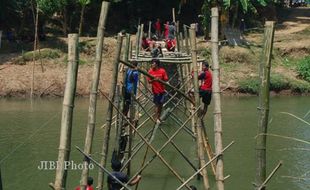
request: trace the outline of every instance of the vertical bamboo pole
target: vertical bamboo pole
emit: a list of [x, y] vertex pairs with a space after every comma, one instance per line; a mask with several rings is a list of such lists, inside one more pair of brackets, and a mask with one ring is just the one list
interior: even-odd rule
[[1, 43], [2, 35], [2, 31], [0, 29], [0, 49], [1, 47]]
[[[221, 153], [223, 148], [222, 145], [222, 128], [221, 109], [220, 78], [220, 74], [218, 48], [218, 16], [219, 16], [217, 7], [215, 7], [211, 9], [212, 14], [211, 29], [212, 54], [213, 77], [212, 86], [213, 95], [214, 109], [214, 121], [215, 143], [215, 151], [216, 155]], [[216, 165], [216, 181], [218, 190], [224, 190], [224, 176], [223, 159], [223, 155], [221, 155], [217, 158]]]
[[176, 19], [175, 18], [175, 8], [172, 8], [172, 13], [173, 21], [175, 24]]
[[[111, 126], [113, 113], [113, 106], [111, 102], [110, 102], [108, 106], [107, 117], [107, 124], [104, 131], [103, 143], [102, 152], [102, 157], [100, 163], [103, 167], [106, 167], [106, 163], [109, 145], [110, 133]], [[117, 43], [117, 47], [116, 52], [115, 59], [113, 63], [114, 64], [112, 76], [112, 81], [111, 88], [109, 94], [109, 99], [113, 102], [115, 97], [115, 93], [118, 75], [118, 70], [120, 57], [122, 44], [122, 40], [123, 36], [120, 34], [118, 34]], [[104, 172], [101, 170], [99, 170], [98, 177], [98, 184], [97, 189], [99, 190], [103, 190]]]
[[138, 56], [139, 54], [141, 49], [142, 43], [142, 38], [144, 35], [144, 24], [141, 24], [140, 31], [141, 29], [139, 37], [139, 42], [138, 46], [139, 44], [138, 48], [139, 46], [138, 51]]
[[186, 53], [189, 55], [190, 53], [189, 44], [188, 35], [188, 31], [186, 25], [183, 25], [184, 32], [185, 44]]
[[62, 190], [66, 185], [67, 170], [65, 168], [65, 161], [69, 161], [71, 146], [71, 139], [72, 123], [74, 103], [76, 88], [78, 69], [78, 34], [68, 34], [68, 59], [67, 76], [65, 90], [64, 95], [62, 116], [60, 136], [60, 141], [58, 157], [54, 187], [55, 190]]
[[135, 52], [136, 58], [138, 58], [139, 50], [139, 44], [140, 36], [139, 38], [140, 34], [141, 29], [140, 31], [140, 25], [138, 25], [136, 36], [136, 43]]
[[[84, 153], [85, 153], [89, 155], [91, 154], [94, 132], [95, 132], [96, 114], [96, 108], [98, 88], [99, 83], [100, 79], [100, 75], [102, 59], [102, 51], [103, 47], [104, 35], [106, 20], [109, 6], [109, 2], [105, 1], [102, 2], [102, 3], [100, 16], [98, 25], [97, 34], [96, 52], [95, 63], [93, 69], [92, 81], [91, 88], [89, 103], [88, 116], [88, 121], [84, 146]], [[83, 169], [81, 177], [81, 190], [85, 190], [87, 185], [88, 169], [88, 164], [89, 164], [87, 159], [85, 159], [84, 163], [83, 163], [85, 167]]]
[[179, 39], [180, 41], [179, 34], [179, 21], [177, 21], [176, 24], [176, 36], [175, 34], [176, 38], [177, 45], [176, 43], [177, 47], [177, 51], [180, 52], [181, 51], [180, 48], [180, 43]]
[[179, 34], [180, 48], [179, 52], [180, 50], [180, 52], [184, 52], [183, 39], [183, 34], [181, 31]]
[[151, 36], [151, 30], [152, 22], [150, 20], [149, 23], [148, 28], [149, 26], [148, 31], [148, 37], [150, 40]]
[[[273, 45], [274, 31], [274, 21], [267, 21], [265, 24], [264, 47], [260, 64], [260, 84], [259, 103], [258, 110], [259, 108], [258, 135], [256, 141], [256, 178], [255, 180], [257, 188], [265, 181], [266, 177], [266, 142], [267, 138], [265, 134], [267, 133], [268, 124], [269, 108], [269, 92], [270, 78], [271, 58]], [[261, 189], [265, 190], [265, 187]]]
[[1, 171], [1, 165], [0, 167], [0, 190], [3, 190], [2, 180]]
[[[196, 35], [195, 24], [191, 24], [191, 27], [189, 31], [191, 43], [192, 61], [192, 66], [194, 73], [194, 78], [193, 76], [194, 84], [195, 106], [195, 110], [199, 107], [200, 103], [199, 92], [198, 79], [197, 60], [197, 54], [196, 39]], [[205, 165], [206, 161], [205, 162], [204, 152], [203, 145], [204, 147], [202, 136], [202, 128], [200, 124], [199, 126], [198, 117], [196, 113], [195, 118], [195, 126], [197, 133], [197, 142], [198, 158], [201, 166]], [[205, 189], [207, 190], [210, 188], [207, 174], [207, 170], [206, 168], [202, 170], [202, 171], [204, 186]]]

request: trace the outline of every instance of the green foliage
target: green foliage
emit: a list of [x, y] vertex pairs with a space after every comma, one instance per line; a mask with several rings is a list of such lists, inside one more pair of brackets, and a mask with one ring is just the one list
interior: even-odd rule
[[278, 92], [282, 90], [288, 89], [290, 86], [290, 85], [288, 81], [283, 75], [279, 74], [272, 74], [270, 80], [270, 90]]
[[295, 80], [290, 82], [290, 87], [292, 91], [292, 92], [299, 93], [310, 93], [310, 83], [305, 81], [299, 80]]
[[250, 77], [252, 78], [247, 78], [240, 81], [239, 82], [239, 86], [238, 91], [243, 93], [258, 94], [259, 90], [259, 78]]
[[45, 12], [44, 13], [49, 15], [55, 13], [55, 12], [60, 10], [65, 6], [68, 4], [68, 0], [52, 0], [54, 1], [48, 0], [37, 0], [38, 5], [41, 11]]
[[256, 0], [257, 3], [254, 2], [255, 3], [253, 4], [253, 1], [249, 0], [236, 0], [234, 1], [230, 0], [223, 0], [223, 5], [225, 9], [227, 9], [232, 8], [230, 7], [239, 3], [241, 4], [243, 12], [247, 12], [249, 10], [253, 11], [251, 12], [256, 12], [256, 8], [255, 7], [254, 4], [257, 4], [261, 5], [262, 6], [266, 6], [267, 4], [266, 0]]
[[[59, 50], [51, 49], [47, 48], [45, 49], [41, 49], [39, 54], [38, 49], [35, 54], [35, 60], [42, 59], [52, 59], [59, 58], [61, 55], [61, 51]], [[32, 51], [28, 51], [30, 52], [23, 53], [22, 56], [17, 59], [16, 59], [15, 63], [18, 64], [23, 64], [28, 61], [32, 61], [33, 60], [34, 52]]]
[[305, 80], [310, 82], [310, 56], [308, 56], [298, 62], [297, 67], [297, 71], [300, 77]]
[[89, 4], [90, 4], [91, 0], [77, 0], [78, 2], [79, 3], [83, 6], [85, 6]]

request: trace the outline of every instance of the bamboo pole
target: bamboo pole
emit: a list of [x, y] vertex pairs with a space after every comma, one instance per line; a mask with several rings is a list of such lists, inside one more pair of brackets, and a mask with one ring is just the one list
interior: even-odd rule
[[175, 8], [172, 8], [172, 12], [173, 22], [176, 22], [175, 15]]
[[[0, 190], [3, 190], [3, 185], [2, 185], [1, 166], [0, 166]], [[2, 39], [0, 38], [0, 40]], [[0, 36], [1, 37], [1, 36]]]
[[[102, 157], [100, 163], [104, 168], [106, 166], [108, 150], [109, 146], [110, 134], [111, 125], [113, 112], [113, 108], [112, 103], [109, 103], [108, 107], [107, 116], [107, 126], [105, 127], [103, 140], [102, 153]], [[120, 57], [123, 37], [121, 34], [118, 34], [117, 43], [117, 47], [116, 52], [115, 59], [113, 63], [112, 82], [111, 87], [109, 94], [110, 100], [114, 101], [118, 74], [118, 70]], [[104, 173], [100, 170], [98, 174], [98, 184], [97, 189], [102, 190], [103, 186], [104, 177]]]
[[148, 30], [148, 38], [151, 39], [151, 29], [152, 23], [153, 22], [149, 21]]
[[204, 165], [196, 172], [190, 177], [180, 186], [176, 189], [179, 190], [183, 187], [192, 179], [206, 167], [211, 163], [217, 158], [218, 158], [218, 156], [222, 155], [223, 152], [227, 150], [225, 149], [228, 149], [233, 143], [234, 145], [234, 141], [233, 141], [225, 147], [220, 153], [220, 154], [215, 155], [215, 156]]
[[64, 95], [62, 116], [60, 136], [60, 140], [58, 157], [55, 180], [53, 187], [56, 190], [61, 190], [66, 187], [66, 183], [67, 171], [65, 167], [65, 161], [69, 161], [71, 146], [71, 139], [72, 123], [74, 103], [76, 88], [77, 79], [78, 71], [78, 59], [79, 61], [78, 52], [78, 34], [68, 34], [68, 59], [67, 76], [65, 90]]
[[[179, 181], [183, 183], [183, 179], [182, 178], [171, 166], [163, 157], [151, 144], [149, 144], [147, 140], [135, 127], [124, 115], [124, 114], [120, 112], [115, 105], [110, 98], [107, 97], [103, 94], [110, 103], [122, 116], [128, 123], [132, 130], [144, 141], [147, 146], [149, 146], [150, 150], [154, 152], [164, 164], [174, 175]], [[185, 186], [189, 189], [190, 190], [190, 188], [189, 186]]]
[[[105, 1], [102, 2], [102, 3], [100, 16], [98, 26], [97, 33], [96, 52], [95, 63], [93, 69], [92, 81], [91, 88], [89, 103], [88, 116], [88, 123], [86, 129], [86, 135], [84, 145], [84, 152], [89, 155], [91, 154], [93, 139], [94, 134], [95, 130], [96, 116], [96, 107], [97, 101], [98, 87], [100, 79], [101, 66], [102, 60], [102, 54], [105, 28], [107, 15], [109, 7], [109, 2]], [[86, 160], [82, 163], [87, 167], [84, 167], [81, 175], [81, 190], [85, 190], [87, 185], [87, 179], [89, 171], [88, 168], [88, 164], [89, 164], [88, 160]]]
[[1, 44], [2, 34], [2, 30], [0, 30], [0, 47], [1, 49]]
[[139, 54], [141, 49], [142, 43], [142, 38], [144, 35], [144, 24], [141, 24], [139, 37], [138, 52], [138, 56]]
[[[186, 95], [182, 92], [182, 91], [166, 82], [159, 79], [157, 81], [167, 86], [168, 86], [179, 93], [188, 100], [193, 103], [193, 101]], [[153, 79], [154, 79], [154, 76], [150, 75], [147, 71], [143, 70], [144, 69], [137, 68], [138, 71], [144, 75], [145, 75], [150, 78]], [[121, 60], [120, 61], [120, 62], [128, 66], [129, 67], [133, 68], [135, 67], [131, 64], [125, 61]]]
[[189, 55], [190, 53], [189, 43], [188, 36], [188, 30], [186, 25], [183, 25], [184, 34], [185, 42], [186, 53]]
[[[189, 31], [191, 44], [192, 58], [192, 66], [194, 73], [193, 81], [194, 83], [195, 109], [200, 105], [199, 91], [198, 80], [197, 60], [197, 54], [196, 39], [196, 35], [195, 24], [191, 24], [191, 27]], [[205, 160], [203, 145], [202, 132], [202, 127], [203, 126], [199, 125], [198, 119], [199, 119], [197, 115], [195, 117], [195, 128], [197, 132], [197, 143], [198, 157], [200, 165], [201, 166], [205, 165], [206, 161]], [[202, 174], [204, 185], [204, 187], [206, 190], [210, 188], [209, 182], [208, 179], [207, 170], [206, 168], [202, 170]]]
[[282, 161], [279, 161], [279, 163], [277, 165], [270, 174], [267, 178], [261, 185], [257, 190], [261, 190], [261, 189], [265, 188], [266, 185], [272, 177], [276, 172], [282, 165]]
[[91, 157], [87, 154], [82, 151], [81, 148], [80, 149], [77, 145], [76, 148], [76, 149], [81, 153], [88, 159], [94, 163], [94, 164], [100, 168], [100, 170], [101, 170], [109, 175], [120, 184], [126, 189], [128, 190], [132, 190], [130, 188], [116, 177], [104, 167], [99, 163], [96, 161]]
[[183, 41], [184, 43], [183, 34], [181, 31], [179, 34], [180, 48], [179, 52], [180, 50], [180, 52], [184, 52], [184, 48]]
[[136, 42], [135, 53], [135, 57], [138, 58], [139, 52], [139, 44], [140, 36], [139, 38], [140, 34], [141, 29], [140, 31], [140, 25], [138, 25], [136, 36]]
[[176, 48], [178, 52], [182, 51], [180, 49], [180, 43], [179, 39], [180, 41], [179, 34], [179, 21], [177, 21], [176, 24], [176, 36], [175, 34], [176, 38], [176, 42], [177, 48]]
[[[212, 87], [214, 107], [214, 119], [215, 147], [215, 151], [216, 155], [221, 153], [223, 148], [222, 145], [222, 124], [221, 107], [220, 74], [219, 62], [219, 58], [218, 51], [219, 53], [218, 44], [218, 16], [219, 16], [217, 7], [215, 7], [211, 9], [212, 16], [211, 20], [211, 31], [212, 53], [212, 62], [213, 70]], [[224, 176], [223, 155], [221, 155], [217, 158], [216, 165], [216, 182], [218, 190], [224, 190]]]
[[[269, 94], [270, 76], [271, 60], [273, 44], [274, 32], [274, 21], [268, 21], [265, 23], [264, 46], [262, 54], [262, 59], [260, 63], [260, 81], [259, 104], [258, 109], [259, 113], [258, 130], [258, 134], [266, 134], [268, 126], [269, 106]], [[256, 139], [256, 175], [255, 180], [256, 186], [260, 186], [264, 182], [266, 178], [266, 145], [267, 135], [259, 135]], [[265, 190], [265, 186], [261, 189]]]

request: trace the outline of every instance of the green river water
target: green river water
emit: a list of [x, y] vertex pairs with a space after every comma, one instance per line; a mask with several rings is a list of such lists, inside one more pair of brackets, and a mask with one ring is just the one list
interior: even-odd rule
[[[10, 99], [0, 99], [0, 161], [3, 185], [4, 189], [19, 190], [31, 189], [36, 190], [50, 189], [47, 183], [54, 182], [55, 170], [37, 169], [41, 161], [57, 161], [62, 103], [62, 99], [42, 99], [31, 102], [26, 100]], [[310, 126], [290, 116], [279, 112], [289, 112], [310, 122], [310, 116], [305, 116], [310, 109], [310, 97], [271, 97], [269, 133], [303, 139], [309, 144], [272, 136], [268, 137], [267, 161], [267, 174], [276, 166], [279, 160], [283, 160], [283, 165], [268, 184], [268, 190], [310, 190]], [[225, 182], [225, 190], [246, 190], [253, 189], [253, 184], [255, 173], [255, 154], [254, 147], [258, 121], [257, 116], [257, 97], [222, 97], [222, 105], [223, 147], [234, 140], [235, 144], [224, 153], [224, 165], [225, 175], [231, 175]], [[181, 184], [157, 157], [152, 163], [142, 174], [142, 180], [138, 188], [144, 190], [174, 190]], [[71, 160], [77, 164], [82, 162], [82, 155], [73, 147], [77, 146], [83, 147], [87, 121], [88, 99], [77, 99], [75, 104], [73, 128]], [[170, 165], [186, 180], [194, 171], [175, 150], [170, 144], [163, 151], [163, 156]], [[99, 99], [97, 109], [97, 122], [93, 150], [93, 158], [99, 160], [101, 149], [103, 129], [99, 127], [104, 123], [107, 103]], [[184, 152], [195, 165], [197, 164], [196, 153], [196, 144], [186, 132], [183, 131], [173, 140]], [[67, 189], [72, 190], [78, 185], [81, 171], [77, 169], [70, 169], [68, 175]], [[212, 105], [205, 120], [209, 139], [213, 146], [214, 142]], [[176, 130], [177, 126], [173, 121], [167, 120], [161, 127], [170, 135]], [[141, 165], [141, 161], [145, 151], [144, 147], [136, 157], [131, 170], [136, 171]], [[158, 149], [166, 140], [158, 130], [153, 145]], [[94, 177], [96, 185], [98, 168], [94, 167], [89, 174]], [[195, 179], [190, 182], [202, 190], [202, 182]], [[208, 167], [210, 183], [215, 190], [215, 181]], [[110, 151], [114, 146], [113, 140], [115, 136], [112, 128]], [[148, 158], [154, 154], [149, 151]], [[144, 128], [151, 127], [151, 123]], [[298, 179], [292, 177], [300, 177]]]

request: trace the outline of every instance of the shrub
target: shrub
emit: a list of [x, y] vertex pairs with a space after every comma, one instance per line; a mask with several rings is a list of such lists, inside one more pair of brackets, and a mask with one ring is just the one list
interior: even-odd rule
[[299, 80], [295, 80], [290, 82], [290, 86], [292, 90], [292, 92], [299, 93], [309, 93], [310, 91], [310, 83], [305, 81]]
[[308, 56], [298, 62], [297, 69], [297, 71], [300, 77], [305, 80], [310, 82], [310, 56]]
[[260, 78], [255, 78], [251, 77], [253, 78], [247, 78], [240, 81], [239, 82], [239, 87], [238, 91], [244, 93], [258, 94], [259, 90], [259, 84], [260, 86], [259, 79]]
[[288, 89], [290, 86], [290, 85], [288, 81], [283, 75], [279, 74], [271, 74], [270, 83], [270, 90], [272, 90], [278, 92], [282, 90]]
[[[41, 49], [39, 53], [38, 49], [35, 53], [35, 60], [42, 59], [52, 59], [59, 58], [61, 55], [61, 51], [59, 50], [55, 50], [47, 48], [43, 49]], [[15, 61], [16, 64], [25, 64], [25, 62], [34, 60], [33, 59], [34, 53], [33, 51], [28, 51], [30, 52], [23, 53], [22, 56], [18, 57]]]

